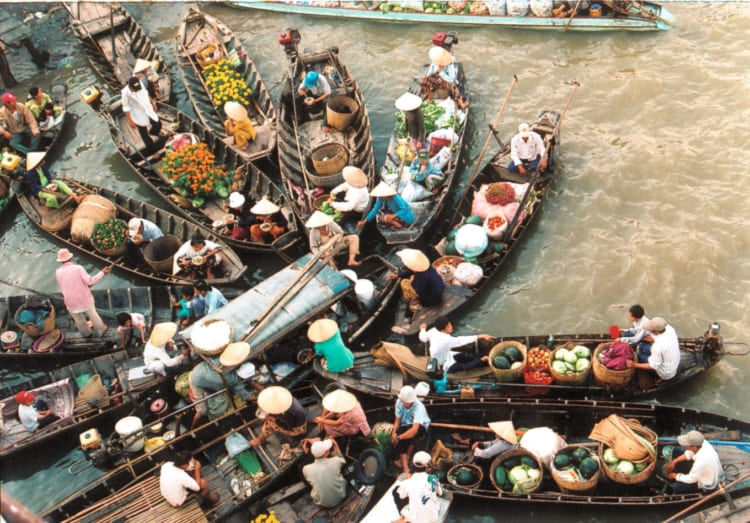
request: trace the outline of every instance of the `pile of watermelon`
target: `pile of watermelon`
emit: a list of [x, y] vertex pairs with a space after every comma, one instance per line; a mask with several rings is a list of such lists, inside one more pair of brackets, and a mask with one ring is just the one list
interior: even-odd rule
[[493, 474], [495, 483], [497, 487], [504, 491], [519, 493], [529, 492], [534, 490], [542, 480], [542, 470], [537, 461], [529, 455], [522, 456], [514, 456], [501, 461], [496, 464]]
[[566, 478], [581, 481], [586, 481], [592, 478], [596, 474], [599, 469], [599, 462], [592, 456], [590, 451], [585, 447], [580, 446], [573, 448], [568, 447], [559, 452], [554, 458], [552, 465], [553, 469], [560, 472], [567, 472]]

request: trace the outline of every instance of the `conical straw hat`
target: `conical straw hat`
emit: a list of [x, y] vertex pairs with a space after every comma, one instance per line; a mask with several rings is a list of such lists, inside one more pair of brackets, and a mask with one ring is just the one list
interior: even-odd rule
[[367, 186], [368, 182], [366, 174], [360, 169], [356, 167], [352, 166], [347, 166], [343, 168], [342, 173], [344, 180], [352, 186], [358, 188], [362, 188]]
[[149, 338], [149, 344], [156, 346], [160, 346], [167, 343], [177, 331], [178, 325], [173, 322], [165, 322], [154, 325], [152, 332]]
[[234, 367], [244, 362], [250, 354], [250, 345], [245, 342], [234, 342], [226, 346], [219, 359], [220, 364], [225, 367]]
[[419, 96], [409, 92], [402, 94], [396, 101], [395, 105], [398, 110], [403, 111], [409, 111], [414, 110], [420, 107], [422, 103], [422, 98]]
[[446, 66], [452, 63], [452, 57], [449, 51], [442, 47], [435, 46], [430, 49], [429, 53], [429, 57], [432, 63], [439, 66]]
[[497, 422], [491, 422], [487, 425], [494, 431], [496, 435], [512, 444], [517, 444], [518, 442], [514, 427], [512, 421], [501, 421]]
[[47, 153], [41, 152], [31, 152], [27, 154], [26, 161], [26, 169], [31, 170], [35, 168], [45, 157]]
[[335, 320], [329, 319], [318, 319], [311, 324], [308, 330], [307, 335], [309, 340], [315, 343], [326, 341], [333, 337], [338, 330], [338, 326]]
[[353, 409], [357, 404], [357, 399], [353, 394], [347, 391], [339, 389], [332, 392], [323, 397], [322, 403], [324, 408], [333, 413], [344, 413]]
[[259, 215], [269, 215], [277, 213], [280, 210], [279, 207], [269, 200], [265, 198], [263, 198], [253, 206], [250, 211], [252, 214]]
[[313, 228], [327, 225], [333, 222], [333, 217], [323, 212], [316, 210], [308, 219], [304, 225], [308, 228]]
[[258, 397], [258, 404], [262, 410], [269, 414], [276, 415], [284, 413], [290, 408], [293, 403], [293, 398], [291, 393], [286, 388], [279, 386], [270, 386], [261, 391]]
[[133, 69], [133, 74], [141, 72], [151, 68], [155, 70], [158, 68], [158, 61], [149, 61], [142, 58], [138, 58]]
[[397, 252], [397, 254], [407, 268], [415, 272], [425, 272], [430, 266], [430, 262], [426, 255], [419, 250], [415, 249], [403, 249]]
[[387, 197], [396, 195], [398, 193], [392, 187], [385, 182], [381, 181], [370, 193], [371, 196], [376, 197]]
[[243, 121], [248, 119], [248, 114], [246, 108], [242, 105], [236, 102], [230, 101], [224, 105], [224, 110], [228, 117], [236, 121]]

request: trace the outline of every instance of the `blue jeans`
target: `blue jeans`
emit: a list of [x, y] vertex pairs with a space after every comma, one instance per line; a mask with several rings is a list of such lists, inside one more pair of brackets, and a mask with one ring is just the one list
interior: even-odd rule
[[[538, 167], [541, 160], [541, 155], [538, 155], [534, 160], [528, 161], [522, 161], [524, 168], [528, 171], [533, 171]], [[520, 172], [517, 165], [511, 160], [507, 167], [509, 171], [516, 173]]]
[[639, 363], [646, 363], [651, 354], [651, 348], [652, 344], [648, 342], [640, 342], [637, 346], [637, 355]]
[[[39, 147], [41, 135], [34, 136], [31, 130], [28, 128], [19, 133], [13, 133], [9, 143], [12, 148], [21, 153], [26, 154], [30, 152], [36, 151]], [[27, 147], [23, 145], [25, 136], [30, 138], [30, 145]]]

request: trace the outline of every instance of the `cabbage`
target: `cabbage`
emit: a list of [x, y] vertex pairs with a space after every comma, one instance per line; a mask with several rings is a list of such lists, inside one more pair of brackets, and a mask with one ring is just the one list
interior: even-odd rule
[[563, 374], [567, 373], [568, 369], [566, 364], [562, 361], [554, 361], [552, 364], [552, 368], [555, 372], [559, 374]]
[[566, 356], [565, 354], [564, 360], [568, 363], [575, 365], [578, 359], [578, 356], [572, 351], [567, 351]]
[[541, 476], [541, 471], [535, 468], [531, 468], [527, 470], [527, 474], [530, 479], [533, 479], [538, 480]]
[[511, 365], [511, 369], [515, 370], [520, 368], [524, 365], [523, 364], [522, 362], [515, 362]]
[[605, 462], [609, 465], [615, 465], [619, 462], [619, 458], [615, 455], [613, 449], [609, 448], [606, 448], [603, 454], [603, 458]]
[[590, 358], [591, 354], [591, 350], [587, 347], [581, 345], [577, 345], [573, 350], [573, 351], [579, 359], [580, 358]]
[[522, 465], [518, 465], [510, 470], [509, 475], [510, 480], [514, 485], [520, 481], [528, 479], [529, 477], [526, 470]]
[[625, 460], [621, 460], [617, 465], [615, 471], [626, 474], [635, 474], [635, 469], [634, 465], [632, 462]]
[[582, 358], [577, 360], [576, 365], [576, 372], [582, 372], [586, 370], [590, 366], [590, 362], [588, 359]]
[[568, 350], [563, 348], [558, 350], [557, 350], [555, 354], [555, 360], [557, 360], [564, 361], [566, 357], [568, 354]]
[[574, 372], [576, 372], [576, 363], [573, 363], [565, 362], [565, 364], [567, 371]]

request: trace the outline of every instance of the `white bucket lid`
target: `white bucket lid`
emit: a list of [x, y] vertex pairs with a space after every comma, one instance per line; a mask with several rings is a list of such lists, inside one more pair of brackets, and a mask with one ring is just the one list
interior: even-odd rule
[[355, 293], [361, 301], [368, 301], [373, 298], [374, 292], [374, 286], [373, 282], [367, 279], [362, 278], [357, 280], [354, 287], [355, 289]]
[[115, 426], [115, 431], [122, 437], [124, 437], [134, 433], [143, 428], [143, 424], [141, 419], [135, 416], [129, 416], [119, 420]]

